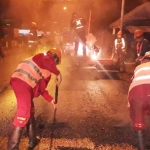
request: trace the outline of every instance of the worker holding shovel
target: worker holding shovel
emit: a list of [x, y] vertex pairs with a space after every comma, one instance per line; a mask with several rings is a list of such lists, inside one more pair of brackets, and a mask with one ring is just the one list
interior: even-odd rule
[[45, 90], [50, 80], [51, 76], [52, 73], [56, 75], [56, 83], [57, 87], [61, 84], [62, 78], [60, 71], [57, 69], [56, 65], [60, 64], [61, 60], [61, 54], [60, 50], [53, 48], [46, 53], [45, 54], [41, 53], [34, 56], [25, 60], [19, 64], [17, 68], [13, 74], [11, 78], [10, 83], [12, 87], [16, 97], [17, 101], [17, 113], [14, 119], [13, 125], [10, 133], [11, 133], [9, 137], [8, 136], [8, 141], [7, 150], [18, 150], [19, 144], [21, 138], [22, 132], [24, 127], [27, 126], [28, 135], [29, 139], [29, 145], [28, 150], [32, 150], [39, 142], [40, 140], [36, 137], [35, 130], [34, 108], [33, 98], [37, 97], [40, 95], [49, 102], [52, 102], [54, 109], [56, 108], [56, 104], [52, 97], [49, 95], [48, 91]]

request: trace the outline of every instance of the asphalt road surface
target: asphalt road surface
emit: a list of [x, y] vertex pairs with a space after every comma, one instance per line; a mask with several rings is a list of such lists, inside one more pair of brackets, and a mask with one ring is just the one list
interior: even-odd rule
[[[127, 75], [120, 75], [116, 72], [107, 74], [104, 72], [97, 72], [97, 70], [93, 68], [87, 69], [78, 68], [71, 66], [68, 57], [63, 57], [61, 66], [59, 67], [63, 75], [63, 81], [59, 89], [58, 107], [56, 114], [56, 123], [52, 125], [53, 121], [54, 111], [52, 105], [46, 101], [41, 97], [34, 99], [36, 115], [35, 115], [37, 122], [37, 135], [41, 137], [41, 142], [34, 150], [47, 150], [51, 149], [66, 150], [133, 150], [132, 144], [133, 144], [132, 124], [129, 115], [129, 111], [127, 108], [127, 95], [129, 83], [127, 82], [131, 76]], [[8, 129], [11, 125], [16, 111], [16, 100], [13, 92], [9, 84], [9, 78], [19, 62], [24, 59], [34, 54], [34, 52], [23, 50], [25, 51], [21, 50], [14, 52], [10, 55], [6, 56], [5, 62], [0, 62], [0, 86], [4, 87], [0, 94], [0, 150], [6, 150]], [[20, 150], [27, 150], [28, 140], [25, 128], [20, 145]], [[55, 76], [53, 76], [52, 80], [47, 88], [53, 97], [54, 96], [55, 90], [55, 86], [54, 82]], [[121, 76], [125, 76], [123, 80], [122, 80]]]

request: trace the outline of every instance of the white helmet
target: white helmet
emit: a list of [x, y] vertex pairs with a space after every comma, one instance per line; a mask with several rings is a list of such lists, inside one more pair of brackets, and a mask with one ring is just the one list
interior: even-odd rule
[[148, 51], [148, 53], [147, 51], [142, 59], [142, 61], [145, 59], [149, 59], [150, 61], [150, 51]]

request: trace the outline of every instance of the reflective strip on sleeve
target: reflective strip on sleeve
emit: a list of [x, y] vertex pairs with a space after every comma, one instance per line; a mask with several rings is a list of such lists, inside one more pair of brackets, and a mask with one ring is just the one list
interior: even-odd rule
[[81, 27], [76, 27], [76, 29], [83, 28], [83, 26], [79, 26]]

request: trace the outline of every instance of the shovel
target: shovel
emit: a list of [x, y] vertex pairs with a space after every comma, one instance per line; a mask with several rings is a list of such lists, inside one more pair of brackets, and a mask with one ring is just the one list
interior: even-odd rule
[[[55, 93], [55, 97], [54, 104], [57, 104], [58, 102], [58, 86], [56, 84]], [[57, 108], [54, 108], [54, 114], [52, 126], [56, 121], [56, 114]], [[46, 125], [42, 123], [40, 124], [39, 125], [39, 129], [44, 129], [47, 125]], [[49, 126], [50, 125], [48, 125], [48, 126]]]
[[[57, 104], [58, 102], [58, 86], [56, 84], [55, 93], [55, 99], [54, 104]], [[56, 114], [57, 108], [58, 107], [54, 108], [54, 112], [53, 123], [57, 122], [56, 121]]]
[[[50, 145], [49, 150], [51, 150], [53, 146], [53, 142], [54, 134], [56, 119], [56, 114], [57, 108], [58, 107], [54, 108], [54, 115], [53, 120], [51, 133], [50, 138], [51, 138], [50, 143]], [[55, 99], [54, 104], [57, 104], [58, 102], [58, 87], [56, 84], [55, 93]]]

